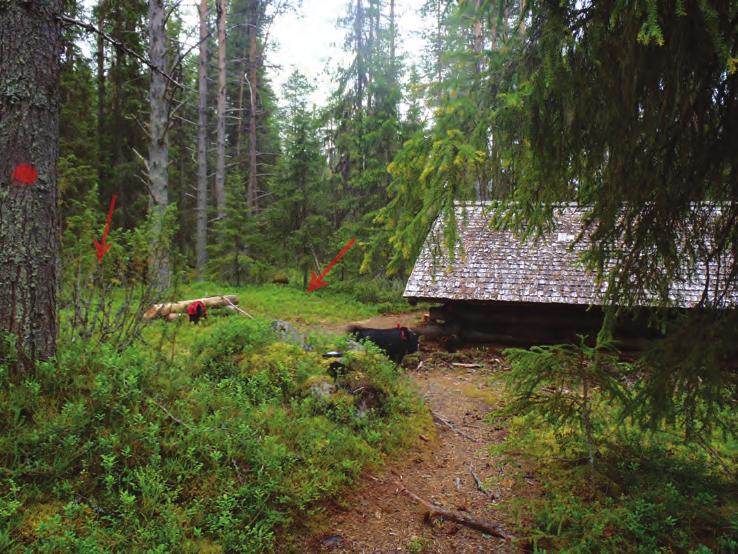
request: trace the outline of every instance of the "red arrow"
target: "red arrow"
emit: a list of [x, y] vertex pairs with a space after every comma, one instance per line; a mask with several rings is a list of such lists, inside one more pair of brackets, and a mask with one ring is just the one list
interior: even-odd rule
[[106, 241], [116, 201], [117, 196], [113, 193], [112, 197], [109, 211], [104, 229], [101, 243], [93, 239], [93, 242], [95, 246], [97, 251], [97, 255], [98, 263], [100, 264], [103, 257], [108, 251], [110, 249], [110, 245], [106, 243]]
[[318, 277], [314, 272], [311, 272], [311, 277], [307, 293], [309, 293], [319, 288], [327, 286], [329, 283], [324, 281], [323, 279], [333, 267], [345, 254], [353, 245], [356, 241], [352, 238], [343, 248], [339, 253], [323, 270]]

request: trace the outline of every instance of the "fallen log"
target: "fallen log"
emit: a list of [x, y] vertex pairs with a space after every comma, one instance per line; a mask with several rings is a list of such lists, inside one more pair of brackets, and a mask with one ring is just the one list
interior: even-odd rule
[[159, 317], [167, 318], [171, 313], [180, 313], [185, 312], [187, 308], [191, 303], [199, 300], [208, 308], [212, 308], [238, 304], [240, 300], [238, 296], [234, 295], [222, 296], [215, 296], [190, 300], [186, 300], [170, 303], [156, 304], [144, 313], [143, 320], [150, 320]]
[[511, 540], [511, 536], [504, 531], [498, 524], [481, 520], [473, 517], [443, 509], [428, 502], [410, 491], [401, 483], [398, 480], [396, 483], [400, 490], [427, 509], [425, 516], [426, 522], [430, 522], [434, 519], [439, 518], [459, 524], [482, 532], [486, 534], [507, 540]]

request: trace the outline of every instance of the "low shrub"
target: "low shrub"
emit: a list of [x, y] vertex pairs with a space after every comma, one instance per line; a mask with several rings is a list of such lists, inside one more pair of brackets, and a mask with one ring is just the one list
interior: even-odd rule
[[[505, 405], [496, 411], [494, 419], [504, 419], [508, 432], [504, 442], [492, 450], [517, 459], [519, 482], [533, 472], [543, 485], [543, 496], [510, 503], [518, 506], [521, 515], [520, 536], [525, 536], [537, 551], [600, 552], [736, 552], [738, 545], [738, 487], [735, 480], [738, 464], [726, 425], [718, 435], [718, 425], [701, 425], [701, 436], [685, 432], [685, 420], [680, 415], [656, 425], [639, 410], [643, 389], [651, 386], [652, 375], [621, 359], [606, 341], [592, 347], [582, 342], [578, 345], [553, 345], [503, 351], [511, 369], [495, 378], [506, 385]], [[714, 402], [707, 411], [702, 399], [694, 398], [695, 413], [715, 412], [717, 418], [729, 419], [736, 414]], [[671, 391], [679, 402], [679, 390]]]
[[[353, 481], [367, 464], [378, 463], [420, 425], [420, 403], [402, 376], [378, 353], [357, 353], [350, 363], [365, 385], [382, 392], [382, 405], [362, 409], [362, 396], [343, 383], [333, 383], [320, 356], [293, 345], [276, 342], [267, 321], [225, 318], [210, 321], [187, 346], [189, 353], [164, 362], [160, 354], [139, 344], [120, 352], [103, 346], [92, 353], [81, 345], [62, 345], [58, 362], [39, 364], [27, 375], [0, 371], [0, 550], [11, 552], [107, 552], [111, 551], [182, 552], [270, 552], [297, 515], [309, 514], [319, 503]], [[328, 396], [320, 397], [310, 385], [320, 381], [330, 384]], [[13, 355], [8, 342], [1, 352]]]

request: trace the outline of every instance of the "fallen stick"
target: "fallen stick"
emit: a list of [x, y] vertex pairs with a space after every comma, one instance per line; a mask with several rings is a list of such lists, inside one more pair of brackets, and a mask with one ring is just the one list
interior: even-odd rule
[[473, 466], [470, 466], [469, 470], [476, 484], [477, 489], [484, 494], [490, 497], [494, 497], [491, 493], [485, 489], [481, 480], [479, 476], [475, 472]]
[[466, 363], [454, 362], [450, 364], [455, 367], [468, 368], [479, 368], [483, 367], [479, 364], [473, 363]]
[[253, 316], [234, 304], [229, 298], [228, 296], [223, 297], [228, 304], [230, 308], [253, 320], [254, 318]]
[[470, 436], [459, 430], [455, 427], [449, 422], [435, 412], [431, 411], [432, 416], [435, 421], [442, 424], [448, 428], [455, 433], [473, 442], [478, 443], [479, 441], [473, 437]]
[[449, 511], [436, 506], [414, 494], [398, 481], [396, 483], [400, 490], [412, 499], [426, 508], [425, 520], [428, 522], [435, 518], [441, 518], [482, 532], [486, 534], [507, 540], [512, 538], [500, 526], [495, 523], [485, 521], [474, 518], [470, 516]]

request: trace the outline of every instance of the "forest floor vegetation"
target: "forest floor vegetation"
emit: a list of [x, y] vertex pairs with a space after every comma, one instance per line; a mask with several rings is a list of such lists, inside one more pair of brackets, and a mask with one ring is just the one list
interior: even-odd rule
[[[718, 434], [711, 435], [706, 447], [686, 443], [674, 428], [648, 434], [617, 419], [614, 407], [595, 400], [593, 418], [609, 422], [596, 451], [594, 467], [587, 463], [585, 443], [578, 425], [553, 425], [540, 415], [509, 413], [512, 393], [507, 386], [512, 370], [504, 349], [492, 347], [462, 349], [452, 354], [440, 351], [436, 344], [425, 342], [417, 358], [407, 358], [408, 373], [437, 422], [433, 434], [414, 437], [407, 452], [380, 471], [365, 473], [356, 491], [327, 505], [320, 524], [303, 546], [305, 551], [347, 553], [411, 552], [416, 553], [561, 552], [645, 552], [733, 553], [738, 551], [738, 492], [735, 477], [738, 466], [736, 441]], [[451, 522], [424, 520], [424, 507], [403, 494], [403, 487], [436, 506], [500, 525], [513, 539], [507, 542]]]
[[[213, 315], [203, 325], [157, 321], [145, 328], [143, 340], [118, 352], [103, 343], [79, 341], [61, 345], [58, 361], [39, 364], [25, 373], [16, 370], [14, 342], [4, 338], [0, 357], [0, 552], [269, 552], [297, 519], [309, 516], [320, 500], [335, 496], [357, 478], [365, 468], [380, 465], [388, 454], [402, 448], [408, 437], [427, 432], [430, 422], [409, 382], [377, 349], [352, 354], [346, 359], [351, 371], [334, 381], [319, 351], [341, 347], [335, 336], [311, 338], [315, 352], [277, 340], [268, 319]], [[297, 293], [266, 285], [251, 295], [241, 288], [243, 306], [259, 315], [272, 300], [275, 309], [288, 311], [298, 302]], [[329, 315], [327, 304], [303, 294], [303, 306], [319, 306], [314, 311], [304, 310], [310, 322]], [[352, 316], [372, 315], [377, 312], [347, 299], [343, 307]]]
[[[439, 553], [514, 552], [649, 552], [730, 553], [738, 551], [738, 443], [714, 432], [703, 437], [702, 444], [686, 443], [675, 427], [648, 433], [623, 421], [596, 387], [591, 391], [589, 420], [598, 438], [591, 465], [577, 414], [564, 422], [533, 411], [515, 412], [516, 353], [493, 346], [448, 352], [428, 341], [398, 369], [374, 348], [348, 355], [346, 372], [331, 377], [321, 352], [346, 349], [346, 323], [380, 327], [417, 324], [419, 312], [382, 313], [386, 306], [356, 300], [349, 293], [327, 289], [308, 295], [298, 287], [270, 284], [231, 288], [203, 282], [178, 289], [182, 298], [231, 293], [240, 295], [240, 307], [254, 318], [215, 309], [203, 323], [152, 321], [135, 344], [117, 350], [104, 341], [64, 341], [57, 361], [40, 363], [25, 373], [14, 370], [15, 346], [5, 338], [0, 345], [0, 550], [4, 552], [389, 552]], [[512, 539], [502, 540], [446, 520], [424, 521], [424, 507], [404, 493], [403, 487], [432, 505], [499, 525]], [[270, 324], [275, 319], [289, 320], [305, 333], [307, 348], [278, 340]], [[571, 390], [547, 386], [543, 388], [577, 400]]]

